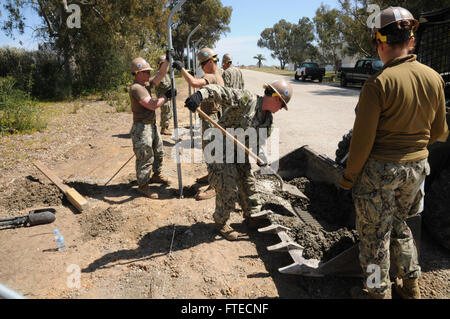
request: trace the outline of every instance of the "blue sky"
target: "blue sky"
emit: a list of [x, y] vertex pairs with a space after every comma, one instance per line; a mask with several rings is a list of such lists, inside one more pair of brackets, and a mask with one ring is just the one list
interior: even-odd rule
[[338, 0], [309, 0], [311, 1], [300, 0], [222, 0], [222, 5], [233, 7], [233, 11], [230, 26], [231, 32], [226, 34], [216, 45], [216, 50], [221, 58], [225, 53], [230, 53], [233, 57], [235, 64], [251, 65], [257, 62], [253, 57], [257, 54], [263, 54], [266, 59], [263, 64], [279, 66], [279, 61], [271, 58], [269, 49], [258, 48], [257, 42], [260, 37], [260, 33], [266, 28], [271, 27], [282, 19], [292, 23], [298, 23], [300, 18], [305, 17], [313, 18], [317, 9], [322, 3], [332, 8], [339, 8]]
[[[323, 3], [331, 8], [337, 8], [339, 4], [337, 0], [254, 0], [221, 0], [223, 5], [233, 7], [233, 11], [230, 26], [231, 31], [225, 35], [223, 35], [221, 40], [217, 43], [215, 49], [221, 58], [226, 53], [230, 53], [234, 58], [234, 63], [247, 65], [256, 64], [256, 60], [252, 58], [257, 54], [263, 54], [266, 59], [265, 65], [279, 65], [278, 61], [271, 58], [269, 50], [257, 47], [257, 42], [260, 37], [260, 33], [266, 28], [271, 27], [280, 20], [284, 19], [289, 22], [293, 23], [297, 23], [300, 18], [305, 17], [314, 18], [316, 9]], [[37, 49], [38, 41], [33, 36], [31, 27], [37, 26], [41, 21], [34, 11], [27, 10], [25, 15], [27, 19], [27, 27], [24, 35], [16, 34], [16, 40], [5, 36], [3, 31], [0, 31], [0, 47], [5, 45], [24, 48], [30, 50]], [[0, 20], [6, 18], [3, 8], [1, 8], [3, 15]], [[18, 42], [22, 40], [22, 45]]]

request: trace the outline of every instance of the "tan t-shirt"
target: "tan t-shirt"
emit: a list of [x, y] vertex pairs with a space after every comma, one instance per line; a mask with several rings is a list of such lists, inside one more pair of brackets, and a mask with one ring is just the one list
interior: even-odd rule
[[[214, 114], [220, 111], [220, 105], [216, 103], [213, 101], [203, 101], [200, 106], [202, 111], [203, 111], [208, 115]], [[224, 82], [221, 74], [219, 70], [215, 73], [211, 74], [205, 74], [202, 78], [206, 80], [208, 85], [209, 84], [215, 84], [219, 85], [224, 86]]]
[[133, 114], [133, 123], [139, 122], [143, 122], [147, 124], [155, 124], [156, 120], [155, 111], [147, 109], [140, 104], [139, 101], [149, 96], [150, 95], [145, 86], [139, 83], [135, 82], [130, 88], [129, 95], [130, 95], [131, 107]]

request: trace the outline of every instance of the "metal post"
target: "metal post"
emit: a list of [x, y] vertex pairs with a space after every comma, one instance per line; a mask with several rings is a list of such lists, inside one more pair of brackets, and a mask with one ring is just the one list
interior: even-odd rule
[[[187, 66], [188, 70], [191, 70], [190, 55], [190, 40], [192, 36], [201, 26], [201, 24], [199, 24], [191, 31], [187, 38], [186, 44], [187, 52]], [[192, 116], [192, 112], [190, 112], [190, 134], [191, 146], [191, 150], [194, 146], [193, 135], [193, 127]], [[191, 88], [190, 84], [188, 87], [189, 89], [189, 97], [192, 95]]]
[[26, 299], [24, 296], [17, 292], [2, 284], [0, 284], [0, 299]]
[[[204, 39], [202, 38], [201, 38], [195, 42], [193, 46], [193, 61], [195, 77], [197, 77], [197, 70], [198, 66], [197, 55], [197, 50], [199, 43]], [[194, 118], [195, 124], [197, 121], [197, 114], [195, 111]]]
[[[175, 141], [176, 154], [177, 166], [178, 180], [180, 196], [180, 200], [183, 197], [182, 175], [181, 170], [180, 147], [178, 131], [178, 124], [176, 102], [176, 98], [172, 98], [173, 106], [174, 121]], [[167, 23], [168, 37], [168, 46], [169, 50], [173, 50], [172, 37], [172, 30], [173, 16], [181, 7], [187, 0], [180, 0], [177, 4], [172, 10], [169, 15]], [[171, 81], [171, 85], [172, 89], [175, 89], [175, 80], [174, 71], [172, 66], [173, 62], [173, 57], [169, 56], [170, 73]]]

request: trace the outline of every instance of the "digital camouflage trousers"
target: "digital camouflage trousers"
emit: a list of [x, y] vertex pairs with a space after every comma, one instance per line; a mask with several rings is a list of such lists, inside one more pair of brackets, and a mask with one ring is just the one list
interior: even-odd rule
[[140, 122], [138, 122], [133, 124], [131, 131], [131, 135], [133, 146], [133, 150], [136, 156], [136, 176], [138, 185], [143, 186], [149, 183], [151, 171], [157, 174], [161, 172], [164, 153], [163, 148], [163, 142], [159, 131], [156, 124], [147, 124]]
[[[406, 223], [407, 219], [420, 213], [422, 200], [424, 193], [422, 186], [430, 168], [426, 159], [414, 162], [402, 163], [390, 163], [369, 159], [357, 180], [353, 189], [353, 195], [356, 213], [356, 226], [360, 239], [359, 249], [360, 249], [359, 259], [366, 281], [366, 287], [370, 292], [385, 294], [391, 288], [391, 282], [389, 276], [390, 265], [392, 261], [394, 274], [400, 278], [420, 278], [421, 270], [419, 265], [417, 251], [411, 230]], [[372, 274], [367, 272], [369, 265], [379, 266], [380, 277], [376, 285], [367, 288], [368, 277]]]
[[238, 202], [242, 209], [245, 217], [250, 217], [251, 214], [259, 212], [261, 208], [261, 203], [256, 188], [256, 179], [252, 171], [249, 163], [238, 164], [226, 163], [214, 163], [208, 164], [209, 182], [216, 192], [216, 205], [213, 217], [217, 225], [222, 225], [226, 224], [235, 208], [235, 203]]
[[173, 112], [170, 101], [162, 105], [161, 107], [160, 120], [160, 124], [161, 128], [169, 129], [170, 121], [173, 117]]

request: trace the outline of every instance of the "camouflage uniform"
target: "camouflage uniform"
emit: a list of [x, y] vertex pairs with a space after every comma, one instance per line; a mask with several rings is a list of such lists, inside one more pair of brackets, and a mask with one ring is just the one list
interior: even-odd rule
[[[246, 217], [256, 212], [260, 212], [261, 204], [256, 188], [256, 180], [254, 175], [251, 170], [251, 166], [246, 155], [245, 163], [226, 163], [226, 151], [225, 147], [227, 138], [224, 137], [223, 141], [224, 145], [224, 153], [223, 163], [207, 163], [210, 185], [214, 187], [216, 192], [216, 208], [213, 216], [217, 225], [225, 225], [235, 207], [235, 202], [238, 201]], [[204, 100], [208, 99], [212, 99], [222, 106], [225, 111], [218, 122], [223, 128], [241, 128], [246, 131], [249, 128], [264, 128], [268, 129], [267, 136], [269, 136], [271, 131], [273, 118], [271, 113], [262, 110], [263, 97], [258, 96], [246, 90], [238, 90], [224, 87], [217, 85], [208, 85], [199, 90]], [[237, 148], [233, 156], [237, 157]]]
[[[160, 125], [162, 129], [168, 129], [170, 124], [170, 120], [172, 119], [173, 115], [173, 111], [171, 105], [171, 104], [168, 100], [161, 108], [160, 121]], [[155, 87], [155, 92], [158, 98], [159, 98], [163, 97], [166, 92], [170, 89], [171, 89], [171, 82], [170, 78], [168, 74], [166, 74], [158, 86]]]
[[406, 219], [417, 215], [420, 211], [420, 206], [424, 193], [421, 186], [429, 172], [429, 166], [426, 159], [412, 162], [400, 163], [381, 162], [370, 158], [366, 163], [362, 172], [356, 181], [353, 191], [353, 195], [356, 211], [356, 228], [360, 235], [360, 253], [359, 258], [366, 280], [370, 273], [365, 272], [370, 264], [378, 265], [381, 271], [380, 286], [373, 288], [368, 287], [369, 291], [379, 294], [386, 294], [390, 289], [391, 282], [389, 277], [390, 261], [392, 261], [397, 272], [397, 277], [404, 279], [419, 278], [421, 271], [416, 248], [410, 228], [406, 225]]
[[242, 72], [237, 68], [232, 65], [230, 65], [230, 67], [225, 70], [222, 75], [224, 82], [225, 87], [228, 87], [236, 89], [244, 89], [244, 82], [242, 74]]
[[141, 186], [148, 184], [150, 180], [150, 176], [152, 169], [156, 176], [162, 172], [162, 163], [164, 154], [163, 149], [163, 142], [159, 131], [156, 124], [147, 124], [143, 122], [137, 122], [133, 124], [131, 131], [131, 135], [133, 146], [133, 150], [136, 156], [136, 176], [138, 185]]
[[131, 86], [129, 91], [131, 103], [131, 108], [133, 112], [133, 125], [130, 132], [133, 145], [133, 150], [136, 156], [136, 172], [137, 182], [140, 187], [149, 183], [150, 179], [150, 174], [152, 170], [157, 175], [161, 172], [164, 153], [163, 150], [163, 142], [159, 131], [156, 124], [155, 111], [147, 109], [140, 105], [139, 101], [150, 95], [149, 89], [136, 82]]

